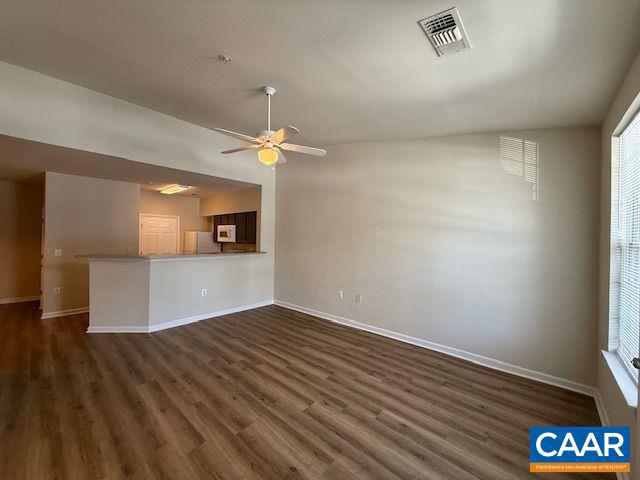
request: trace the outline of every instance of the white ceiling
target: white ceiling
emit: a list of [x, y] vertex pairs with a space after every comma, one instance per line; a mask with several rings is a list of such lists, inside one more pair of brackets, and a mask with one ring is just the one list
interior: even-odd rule
[[[598, 124], [640, 45], [640, 2], [636, 0], [320, 0], [241, 0], [227, 1], [183, 0], [3, 0], [0, 18], [0, 59], [143, 105], [203, 126], [217, 126], [253, 133], [265, 127], [265, 102], [258, 89], [267, 83], [280, 89], [273, 105], [274, 125], [293, 124], [302, 130], [301, 140], [317, 145], [356, 141], [421, 137], [466, 132]], [[416, 21], [456, 4], [474, 48], [470, 51], [438, 59]], [[227, 66], [216, 57], [223, 52], [233, 57]]]
[[21, 139], [0, 134], [0, 180], [24, 182], [39, 182], [43, 181], [42, 172], [49, 171], [128, 182], [141, 184], [141, 190], [158, 191], [167, 186], [175, 184], [187, 185], [192, 188], [175, 195], [204, 197], [221, 192], [255, 187], [254, 184], [148, 164], [111, 156]]

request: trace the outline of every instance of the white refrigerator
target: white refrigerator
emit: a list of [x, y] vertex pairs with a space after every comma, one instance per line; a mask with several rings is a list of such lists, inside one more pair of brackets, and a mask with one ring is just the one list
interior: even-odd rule
[[214, 236], [213, 232], [201, 231], [186, 231], [184, 241], [184, 253], [187, 254], [216, 253], [221, 253], [221, 245], [217, 242], [214, 241]]

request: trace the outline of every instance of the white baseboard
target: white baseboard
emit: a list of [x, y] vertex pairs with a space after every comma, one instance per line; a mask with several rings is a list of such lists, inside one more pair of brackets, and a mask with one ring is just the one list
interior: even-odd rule
[[599, 394], [598, 390], [594, 387], [511, 364], [495, 359], [425, 340], [373, 326], [342, 317], [286, 302], [275, 300], [275, 304], [286, 308], [304, 313], [337, 323], [373, 333], [414, 345], [443, 353], [493, 369], [566, 389], [594, 397]]
[[82, 308], [77, 308], [59, 311], [48, 312], [42, 314], [41, 319], [47, 319], [65, 316], [70, 315], [85, 313], [89, 312], [89, 307], [80, 307]]
[[[596, 389], [595, 394], [593, 395], [596, 406], [602, 425], [603, 426], [610, 426], [610, 421], [600, 391]], [[616, 472], [616, 478], [619, 480], [630, 480], [630, 474], [626, 472]]]
[[9, 304], [27, 302], [33, 301], [40, 300], [40, 296], [35, 296], [13, 297], [0, 299], [0, 304]]
[[[598, 389], [594, 389], [595, 391], [593, 395], [594, 400], [596, 405], [597, 411], [601, 421], [602, 426], [610, 426], [610, 422], [603, 400], [600, 392]], [[616, 478], [619, 480], [630, 480], [629, 474], [625, 472], [616, 472]]]
[[89, 326], [86, 333], [149, 333], [149, 329], [148, 326]]
[[600, 391], [594, 388], [595, 391], [593, 396], [596, 406], [601, 422], [602, 426], [610, 426], [610, 422]]
[[207, 319], [239, 312], [253, 309], [273, 304], [275, 302], [271, 299], [251, 304], [215, 311], [177, 319], [157, 324], [145, 326], [89, 326], [86, 333], [150, 333], [163, 330], [185, 325]]
[[230, 314], [274, 304], [274, 300], [270, 299], [252, 304], [220, 310], [219, 311], [202, 314], [187, 317], [149, 326], [149, 332], [153, 332], [163, 330], [180, 326], [196, 322], [207, 319]]

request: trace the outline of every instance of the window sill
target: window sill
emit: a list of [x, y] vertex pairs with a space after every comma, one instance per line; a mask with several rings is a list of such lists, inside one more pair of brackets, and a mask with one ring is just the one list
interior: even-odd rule
[[602, 350], [601, 352], [613, 376], [629, 407], [636, 408], [638, 401], [638, 387], [633, 379], [622, 363], [619, 357], [615, 353]]

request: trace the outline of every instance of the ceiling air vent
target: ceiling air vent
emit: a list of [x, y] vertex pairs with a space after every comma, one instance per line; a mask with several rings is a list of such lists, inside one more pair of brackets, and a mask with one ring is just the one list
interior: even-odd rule
[[456, 7], [454, 7], [419, 21], [419, 23], [439, 56], [443, 56], [455, 53], [462, 50], [470, 49], [471, 45], [465, 31], [459, 14]]

